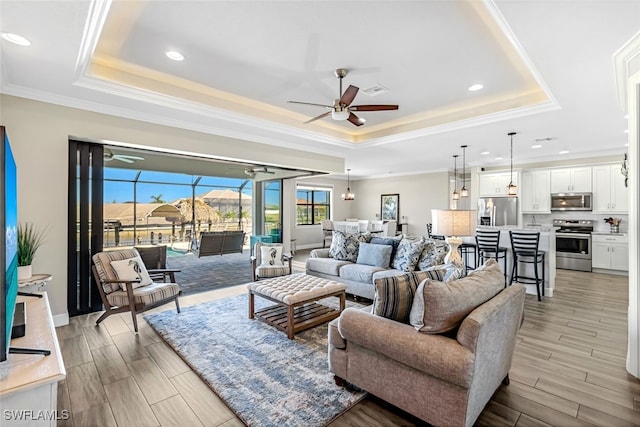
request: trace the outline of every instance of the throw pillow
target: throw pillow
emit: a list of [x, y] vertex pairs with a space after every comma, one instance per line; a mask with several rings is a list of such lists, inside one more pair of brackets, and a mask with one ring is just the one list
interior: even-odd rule
[[392, 246], [367, 243], [359, 243], [359, 249], [357, 259], [357, 264], [362, 264], [384, 268], [388, 268], [391, 260]]
[[402, 239], [402, 235], [394, 237], [372, 237], [370, 241], [371, 244], [392, 245], [391, 261], [395, 257], [395, 253], [399, 244]]
[[431, 267], [423, 272], [428, 273], [428, 278], [439, 281], [446, 282], [453, 280], [456, 280], [464, 276], [465, 269], [456, 267], [454, 264], [450, 263], [448, 264], [444, 264]]
[[261, 260], [261, 266], [283, 266], [282, 257], [282, 246], [264, 246], [264, 245], [260, 247], [261, 254], [260, 252]]
[[[132, 281], [132, 285], [133, 289], [140, 287], [149, 285], [153, 283], [141, 258], [138, 256], [132, 258], [121, 260], [111, 262], [111, 265], [115, 272], [119, 280]], [[120, 286], [123, 291], [126, 291], [126, 283], [120, 283]]]
[[495, 296], [504, 288], [504, 276], [495, 260], [489, 260], [485, 269], [461, 279], [444, 282], [428, 279], [421, 282], [416, 291], [410, 314], [410, 322], [418, 331], [430, 334], [438, 334], [453, 330], [463, 321], [466, 316], [479, 306]]
[[333, 238], [329, 252], [329, 256], [335, 258], [333, 259], [350, 261], [355, 263], [357, 260], [360, 243], [367, 243], [370, 239], [370, 233], [359, 233], [349, 234], [335, 229], [333, 233]]
[[410, 272], [401, 275], [376, 279], [374, 283], [375, 291], [373, 305], [373, 314], [404, 323], [409, 323], [409, 315], [416, 290], [420, 282], [429, 276], [427, 272]]
[[403, 238], [400, 242], [394, 258], [393, 259], [392, 267], [398, 270], [408, 272], [414, 270], [418, 262], [419, 257], [423, 250], [425, 241], [424, 238], [416, 239]]
[[434, 266], [444, 264], [444, 259], [449, 250], [449, 245], [445, 241], [433, 239], [427, 239], [425, 243], [424, 248], [421, 254], [418, 262], [417, 269], [422, 271]]

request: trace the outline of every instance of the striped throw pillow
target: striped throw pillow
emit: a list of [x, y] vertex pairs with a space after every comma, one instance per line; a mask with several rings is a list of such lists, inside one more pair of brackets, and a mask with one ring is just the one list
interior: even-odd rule
[[373, 304], [373, 314], [404, 323], [409, 323], [409, 316], [414, 296], [419, 284], [425, 279], [438, 274], [433, 272], [425, 271], [415, 271], [396, 276], [380, 278], [375, 280], [375, 292]]

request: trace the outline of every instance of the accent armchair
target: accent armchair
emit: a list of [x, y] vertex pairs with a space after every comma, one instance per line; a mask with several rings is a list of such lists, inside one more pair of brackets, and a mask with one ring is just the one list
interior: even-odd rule
[[178, 298], [181, 292], [179, 285], [175, 283], [154, 283], [149, 274], [137, 250], [133, 249], [123, 249], [96, 253], [92, 258], [93, 262], [92, 271], [105, 309], [104, 313], [95, 321], [97, 325], [110, 315], [130, 311], [132, 318], [135, 332], [138, 332], [137, 314], [170, 302], [174, 300], [178, 314], [180, 310]]
[[292, 274], [292, 257], [288, 254], [283, 253], [283, 245], [280, 243], [265, 243], [259, 241], [255, 243], [254, 254], [251, 258], [252, 266], [252, 277], [254, 282], [262, 278], [269, 278]]

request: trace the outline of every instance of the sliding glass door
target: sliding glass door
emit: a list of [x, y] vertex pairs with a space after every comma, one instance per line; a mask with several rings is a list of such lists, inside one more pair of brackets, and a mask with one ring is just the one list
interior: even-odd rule
[[263, 224], [264, 234], [272, 236], [272, 242], [277, 243], [282, 243], [282, 180], [273, 180], [271, 181], [265, 181], [262, 183], [263, 189]]

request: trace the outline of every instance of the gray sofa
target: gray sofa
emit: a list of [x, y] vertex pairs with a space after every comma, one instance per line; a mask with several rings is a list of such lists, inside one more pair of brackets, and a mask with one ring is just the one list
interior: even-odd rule
[[310, 252], [310, 258], [307, 259], [305, 265], [307, 274], [332, 280], [334, 280], [347, 285], [346, 292], [364, 298], [373, 299], [375, 290], [373, 285], [376, 278], [388, 277], [405, 274], [399, 270], [355, 263], [350, 261], [340, 260], [329, 257], [329, 248], [325, 249], [315, 249]]
[[[435, 426], [472, 426], [501, 382], [507, 385], [517, 333], [522, 320], [525, 292], [524, 285], [514, 285], [501, 291], [500, 274], [495, 274], [499, 293], [479, 305], [470, 307], [458, 320], [462, 320], [456, 328], [443, 334], [429, 334], [416, 331], [417, 326], [372, 314], [371, 310], [347, 309], [329, 325], [329, 369], [335, 374], [338, 385], [344, 380], [361, 388]], [[466, 278], [446, 283], [436, 282], [445, 289], [453, 287], [449, 294], [458, 299], [459, 289], [453, 283], [470, 280]], [[440, 298], [440, 307], [451, 307], [451, 300]], [[426, 312], [435, 310], [433, 302], [425, 301]], [[414, 322], [415, 300], [410, 313]]]

